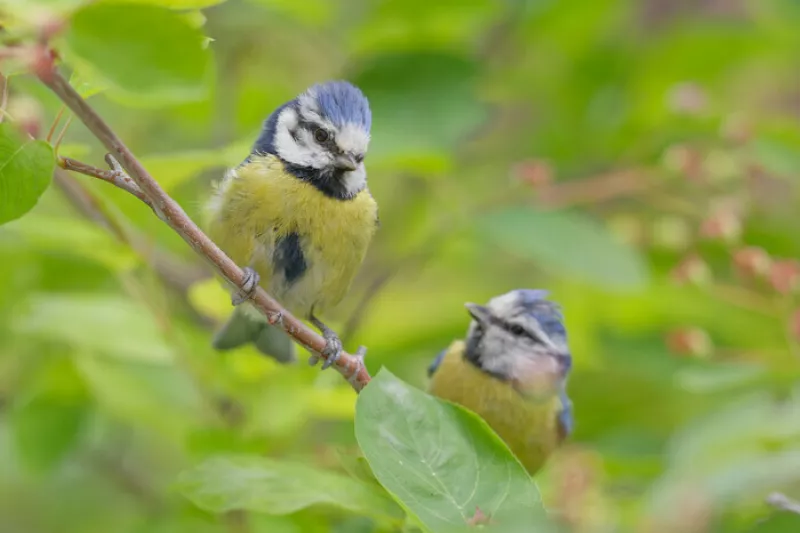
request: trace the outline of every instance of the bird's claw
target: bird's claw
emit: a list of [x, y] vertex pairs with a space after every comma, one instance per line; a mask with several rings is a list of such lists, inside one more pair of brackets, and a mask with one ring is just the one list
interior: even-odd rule
[[353, 357], [356, 361], [357, 365], [356, 371], [355, 369], [347, 380], [351, 385], [355, 385], [356, 380], [357, 381], [360, 370], [364, 367], [364, 361], [366, 354], [367, 350], [366, 346], [361, 345], [357, 350]]
[[341, 341], [337, 335], [331, 331], [326, 331], [323, 335], [326, 341], [326, 345], [321, 354], [326, 357], [321, 367], [321, 370], [325, 370], [337, 362], [341, 355], [343, 348]]
[[233, 305], [236, 306], [240, 305], [252, 297], [256, 290], [260, 281], [260, 276], [256, 271], [249, 267], [243, 268], [244, 276], [241, 288], [235, 293], [233, 295], [231, 299]]

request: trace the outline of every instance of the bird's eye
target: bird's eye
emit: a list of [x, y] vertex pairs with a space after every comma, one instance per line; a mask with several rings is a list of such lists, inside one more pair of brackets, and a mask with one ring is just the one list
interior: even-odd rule
[[521, 336], [525, 334], [525, 331], [523, 327], [518, 325], [512, 325], [509, 329], [512, 334], [516, 336]]
[[364, 161], [364, 157], [366, 157], [362, 154], [359, 154], [355, 156], [355, 159], [357, 163], [361, 163]]
[[315, 128], [314, 132], [313, 133], [314, 137], [317, 142], [322, 143], [328, 140], [329, 138], [329, 133], [325, 130], [321, 128]]

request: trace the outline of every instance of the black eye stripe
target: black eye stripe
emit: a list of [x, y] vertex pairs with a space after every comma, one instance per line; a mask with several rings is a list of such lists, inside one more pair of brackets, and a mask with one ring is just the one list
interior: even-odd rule
[[536, 342], [543, 342], [543, 340], [537, 335], [520, 325], [506, 322], [501, 320], [496, 317], [492, 317], [492, 323], [500, 327], [509, 333], [516, 336], [524, 336]]

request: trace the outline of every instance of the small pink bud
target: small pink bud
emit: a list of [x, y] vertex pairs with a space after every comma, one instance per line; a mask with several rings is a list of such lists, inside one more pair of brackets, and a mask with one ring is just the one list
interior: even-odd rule
[[712, 273], [710, 268], [706, 262], [695, 253], [684, 258], [672, 271], [671, 276], [674, 281], [680, 284], [687, 284], [701, 286], [709, 283], [712, 279]]
[[769, 272], [770, 283], [775, 290], [782, 294], [788, 294], [797, 290], [800, 286], [800, 263], [795, 260], [780, 260], [773, 263]]
[[24, 59], [31, 73], [40, 78], [46, 81], [51, 81], [54, 73], [54, 65], [57, 55], [55, 51], [42, 44], [36, 44], [25, 49], [21, 55]]
[[733, 255], [733, 263], [736, 270], [742, 277], [749, 278], [764, 278], [769, 274], [772, 264], [772, 260], [768, 253], [763, 249], [759, 247], [745, 247], [735, 251]]
[[531, 159], [517, 163], [512, 169], [512, 177], [517, 180], [532, 186], [537, 187], [550, 184], [553, 180], [553, 173], [552, 169], [548, 163], [542, 160]]
[[713, 350], [713, 344], [709, 336], [704, 330], [694, 327], [676, 329], [668, 333], [666, 337], [666, 343], [668, 348], [677, 355], [704, 358], [710, 356]]
[[735, 213], [731, 210], [720, 210], [712, 214], [702, 222], [700, 229], [700, 235], [706, 239], [715, 240], [720, 240], [729, 243], [737, 241], [741, 235], [742, 229], [742, 222], [740, 216]]
[[475, 512], [473, 516], [467, 520], [467, 526], [476, 526], [486, 524], [490, 524], [491, 520], [489, 516], [484, 513], [480, 508], [476, 506]]
[[685, 82], [674, 86], [670, 92], [669, 97], [669, 102], [670, 106], [674, 112], [695, 115], [700, 113], [706, 109], [707, 105], [707, 98], [704, 90], [697, 84], [693, 82]]

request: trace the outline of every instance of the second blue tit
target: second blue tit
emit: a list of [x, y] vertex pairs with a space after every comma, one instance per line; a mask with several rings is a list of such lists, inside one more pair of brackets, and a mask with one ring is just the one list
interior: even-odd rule
[[573, 426], [572, 404], [566, 393], [566, 381], [572, 363], [561, 311], [555, 303], [547, 300], [545, 291], [520, 289], [494, 298], [486, 305], [466, 304], [472, 319], [465, 341], [457, 340], [438, 356], [429, 369], [431, 379], [429, 389], [432, 394], [461, 405], [481, 416], [507, 444], [531, 475], [539, 470], [556, 447], [571, 433]]
[[[218, 187], [207, 208], [209, 236], [238, 264], [246, 266], [245, 290], [234, 297], [234, 304], [243, 303], [259, 283], [291, 312], [314, 323], [326, 339], [327, 365], [336, 360], [341, 350], [341, 343], [335, 333], [319, 320], [318, 315], [342, 301], [363, 260], [378, 222], [377, 206], [367, 187], [364, 160], [370, 139], [371, 114], [368, 102], [359, 89], [344, 81], [334, 81], [314, 86], [276, 109], [266, 121], [249, 157], [238, 167], [229, 171]], [[238, 306], [230, 320], [214, 338], [214, 346], [222, 351], [251, 342], [263, 353], [283, 362], [294, 360], [293, 342], [282, 329], [267, 324], [265, 317], [247, 304]]]

